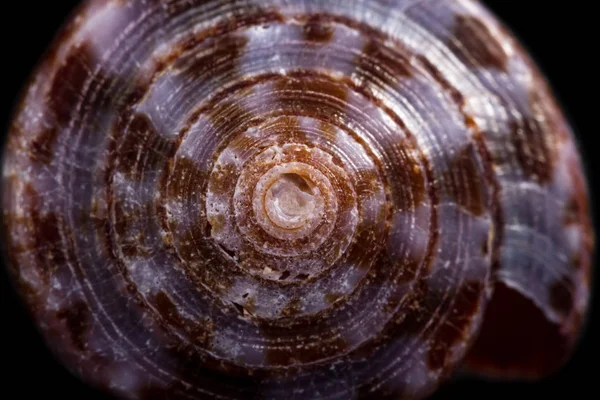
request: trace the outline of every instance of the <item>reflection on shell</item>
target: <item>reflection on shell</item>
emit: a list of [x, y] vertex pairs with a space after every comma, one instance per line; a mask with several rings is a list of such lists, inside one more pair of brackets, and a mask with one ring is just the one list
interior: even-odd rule
[[586, 310], [593, 243], [584, 177], [573, 136], [539, 72], [505, 29], [475, 1], [354, 0], [217, 0], [121, 1], [93, 0], [84, 3], [61, 33], [32, 78], [13, 121], [4, 154], [3, 197], [6, 250], [18, 286], [52, 349], [70, 369], [90, 384], [125, 398], [394, 398], [426, 397], [464, 361], [475, 372], [497, 376], [543, 376], [559, 368], [571, 352]]

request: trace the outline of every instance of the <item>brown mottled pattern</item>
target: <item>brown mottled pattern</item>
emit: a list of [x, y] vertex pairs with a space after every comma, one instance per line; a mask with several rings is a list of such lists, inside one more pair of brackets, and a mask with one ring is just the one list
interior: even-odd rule
[[234, 36], [224, 36], [222, 37], [217, 37], [211, 45], [211, 52], [205, 57], [200, 57], [194, 60], [191, 65], [179, 65], [175, 64], [175, 68], [181, 69], [185, 68], [186, 78], [192, 80], [194, 79], [196, 75], [200, 75], [204, 73], [206, 69], [211, 69], [218, 68], [227, 71], [235, 70], [235, 61], [242, 55], [247, 42], [247, 38]]
[[527, 119], [521, 124], [513, 122], [509, 128], [511, 132], [510, 139], [514, 146], [517, 159], [520, 166], [523, 172], [532, 179], [541, 183], [547, 183], [552, 177], [552, 156], [548, 148], [546, 135], [540, 128], [535, 120]]
[[90, 311], [86, 303], [80, 302], [65, 308], [64, 308], [57, 312], [57, 316], [59, 320], [63, 320], [67, 327], [73, 344], [81, 351], [83, 352], [87, 351], [87, 344], [86, 335], [87, 331], [90, 327]]
[[[584, 316], [589, 293], [590, 257], [594, 246], [585, 179], [570, 130], [534, 65], [502, 25], [472, 0], [428, 2], [347, 0], [226, 0], [120, 1], [88, 0], [79, 8], [38, 67], [15, 115], [4, 156], [3, 200], [5, 248], [18, 287], [48, 343], [68, 368], [89, 383], [121, 398], [410, 399], [426, 397], [465, 360], [469, 367], [490, 376], [543, 376], [556, 370], [568, 359]], [[538, 237], [554, 246], [540, 261], [514, 244], [524, 242], [539, 252]], [[527, 282], [526, 267], [544, 278]], [[521, 280], [507, 281], [506, 272], [518, 273]], [[522, 71], [524, 79], [514, 78], [512, 70]]]
[[473, 57], [470, 61], [474, 67], [494, 67], [502, 70], [506, 70], [508, 61], [508, 57], [498, 40], [491, 34], [490, 29], [483, 20], [473, 16], [467, 15], [460, 15], [456, 17], [454, 35], [458, 43], [469, 51]]

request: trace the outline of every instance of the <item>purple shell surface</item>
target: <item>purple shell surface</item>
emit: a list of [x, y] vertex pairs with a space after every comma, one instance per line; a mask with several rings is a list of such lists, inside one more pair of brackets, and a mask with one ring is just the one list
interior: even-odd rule
[[541, 378], [559, 369], [571, 354], [587, 311], [594, 239], [588, 206], [588, 186], [573, 133], [537, 67], [506, 28], [475, 0], [85, 0], [62, 30], [29, 81], [13, 119], [3, 157], [3, 223], [5, 251], [16, 286], [51, 349], [68, 369], [91, 385], [124, 399], [368, 399], [427, 397], [460, 366], [487, 377]]

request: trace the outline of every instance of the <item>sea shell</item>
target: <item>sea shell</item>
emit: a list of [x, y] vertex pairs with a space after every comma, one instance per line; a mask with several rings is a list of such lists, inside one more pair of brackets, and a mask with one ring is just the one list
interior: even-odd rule
[[[538, 70], [507, 30], [480, 4], [471, 0], [330, 0], [137, 0], [121, 1], [93, 0], [82, 3], [36, 71], [14, 116], [3, 158], [4, 243], [15, 282], [49, 345], [67, 367], [90, 384], [124, 398], [292, 398], [297, 399], [424, 398], [462, 364], [487, 375], [542, 377], [560, 368], [574, 346], [588, 303], [593, 236], [587, 201], [587, 185], [571, 130]], [[519, 337], [519, 345], [503, 346], [500, 340]]]

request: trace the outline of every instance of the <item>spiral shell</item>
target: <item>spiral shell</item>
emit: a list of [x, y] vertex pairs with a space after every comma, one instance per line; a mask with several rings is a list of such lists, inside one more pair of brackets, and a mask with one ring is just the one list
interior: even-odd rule
[[[463, 362], [476, 372], [496, 376], [543, 376], [561, 367], [575, 343], [588, 303], [593, 236], [587, 201], [587, 185], [571, 130], [536, 67], [504, 27], [477, 2], [470, 0], [167, 0], [89, 0], [78, 9], [32, 77], [12, 123], [3, 161], [4, 242], [16, 283], [51, 348], [69, 368], [87, 382], [124, 398], [292, 398], [296, 399], [419, 398], [427, 396]], [[507, 349], [497, 338], [519, 338], [520, 345]]]

